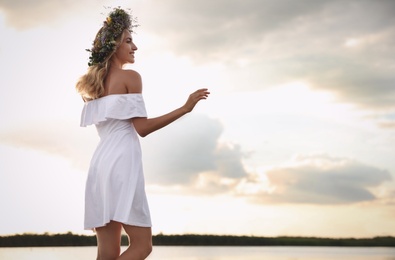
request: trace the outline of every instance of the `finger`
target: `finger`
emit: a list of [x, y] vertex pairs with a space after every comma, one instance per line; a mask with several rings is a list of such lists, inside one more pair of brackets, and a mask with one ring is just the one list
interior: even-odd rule
[[196, 94], [198, 95], [196, 96], [201, 97], [208, 97], [208, 94], [210, 93], [206, 92], [201, 92]]
[[201, 95], [209, 95], [210, 93], [211, 92], [207, 91], [207, 89], [205, 90], [201, 90], [197, 92]]
[[193, 93], [207, 92], [208, 92], [208, 89], [206, 88], [202, 88], [197, 90]]

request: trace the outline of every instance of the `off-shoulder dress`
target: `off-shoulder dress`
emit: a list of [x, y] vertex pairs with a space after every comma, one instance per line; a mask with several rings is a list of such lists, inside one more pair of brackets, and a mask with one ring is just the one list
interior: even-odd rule
[[128, 94], [114, 94], [93, 100], [85, 102], [82, 113], [81, 120], [82, 127], [95, 124], [100, 140], [91, 160], [86, 182], [85, 199], [85, 209], [84, 228], [88, 230], [104, 226], [112, 220], [129, 225], [145, 227], [151, 227], [151, 221], [149, 208], [145, 191], [145, 184], [143, 170], [141, 149], [138, 135], [132, 123], [130, 118], [147, 116], [143, 96], [139, 93], [132, 93]]

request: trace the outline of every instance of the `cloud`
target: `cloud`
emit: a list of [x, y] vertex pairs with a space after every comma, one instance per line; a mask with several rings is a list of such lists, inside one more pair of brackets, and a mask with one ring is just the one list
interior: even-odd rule
[[255, 200], [265, 203], [295, 203], [318, 204], [344, 204], [371, 201], [378, 199], [373, 190], [393, 179], [388, 171], [364, 164], [354, 160], [346, 158], [338, 158], [325, 155], [313, 155], [309, 156], [298, 156], [290, 166], [276, 167], [266, 172], [267, 179], [270, 188], [265, 191], [260, 191], [253, 195]]
[[[279, 4], [272, 1], [258, 1], [254, 0], [242, 1], [233, 0], [229, 1], [224, 0], [214, 1], [198, 1], [193, 3], [177, 0], [172, 0], [164, 2], [156, 2], [153, 17], [160, 17], [161, 21], [160, 23], [155, 19], [148, 20], [144, 26], [151, 30], [164, 36], [172, 42], [173, 49], [178, 53], [191, 55], [198, 59], [199, 57], [206, 58], [220, 56], [226, 52], [243, 50], [251, 45], [256, 46], [266, 34], [280, 28], [293, 21], [296, 17], [301, 16], [323, 5], [322, 1], [307, 2], [283, 1]], [[170, 18], [163, 15], [169, 13], [173, 14]]]
[[[264, 55], [272, 52], [266, 48], [282, 48], [285, 53], [301, 51], [315, 51], [310, 47], [318, 47], [323, 44], [322, 49], [326, 51], [328, 46], [340, 40], [340, 44], [349, 37], [365, 36], [373, 33], [377, 35], [381, 32], [392, 31], [393, 27], [395, 4], [391, 1], [374, 2], [370, 1], [329, 1], [287, 1], [250, 0], [241, 2], [236, 0], [200, 1], [191, 3], [179, 0], [170, 0], [170, 1], [154, 3], [157, 8], [152, 10], [153, 16], [162, 21], [158, 22], [155, 18], [145, 20], [144, 27], [166, 37], [171, 44], [169, 47], [179, 54], [187, 54], [197, 58], [201, 57], [205, 59], [212, 57], [227, 59], [226, 53], [255, 56], [257, 50], [262, 50]], [[392, 42], [384, 43], [389, 48]], [[255, 58], [266, 59], [266, 55]], [[275, 56], [283, 56], [276, 51]], [[236, 57], [229, 57], [229, 59], [235, 59]], [[171, 13], [170, 17], [164, 16]]]
[[50, 26], [58, 21], [69, 17], [82, 9], [88, 10], [93, 8], [94, 10], [102, 1], [94, 1], [90, 0], [86, 1], [70, 0], [37, 0], [33, 1], [19, 0], [2, 0], [0, 3], [0, 11], [4, 13], [8, 24], [17, 29], [23, 30], [42, 25], [46, 26]]
[[239, 1], [200, 1], [192, 3], [176, 0], [154, 3], [158, 6], [153, 10], [153, 18], [148, 20], [143, 27], [161, 36], [168, 41], [168, 48], [179, 55], [192, 57], [196, 62], [220, 62], [228, 66], [230, 76], [240, 89], [259, 89], [273, 85], [298, 80], [308, 81], [313, 88], [331, 92], [337, 96], [340, 101], [354, 104], [371, 109], [394, 109], [395, 99], [394, 81], [395, 59], [393, 54], [395, 50], [395, 1], [263, 1], [259, 0]]
[[242, 163], [243, 158], [246, 156], [242, 151], [240, 146], [224, 143], [219, 140], [223, 127], [219, 121], [202, 115], [191, 115], [186, 118], [144, 139], [142, 144], [144, 152], [144, 166], [148, 184], [167, 185], [191, 185], [198, 179], [201, 174], [210, 179], [210, 181], [224, 178], [231, 179], [237, 179], [246, 176], [247, 174]]
[[28, 126], [20, 124], [18, 127], [3, 129], [0, 132], [0, 144], [4, 144], [12, 147], [16, 147], [31, 150], [41, 151], [56, 156], [60, 156], [72, 162], [73, 166], [81, 170], [87, 171], [91, 157], [99, 139], [95, 130], [94, 127], [87, 129], [81, 129], [78, 124], [78, 122], [69, 122], [66, 120], [60, 121], [52, 120], [52, 124], [46, 125], [43, 123], [39, 124], [39, 122], [29, 124]]

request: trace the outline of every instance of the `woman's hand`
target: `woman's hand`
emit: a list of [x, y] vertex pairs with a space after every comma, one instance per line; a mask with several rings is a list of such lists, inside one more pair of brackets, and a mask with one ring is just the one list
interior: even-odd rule
[[191, 94], [190, 95], [187, 101], [184, 105], [183, 107], [186, 111], [188, 113], [192, 111], [197, 103], [201, 100], [203, 99], [207, 99], [207, 98], [210, 93], [207, 88], [203, 88], [196, 91]]

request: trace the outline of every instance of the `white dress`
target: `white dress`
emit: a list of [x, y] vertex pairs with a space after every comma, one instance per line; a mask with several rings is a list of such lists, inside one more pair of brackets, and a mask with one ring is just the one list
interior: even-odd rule
[[97, 99], [85, 102], [81, 118], [81, 126], [96, 125], [100, 140], [92, 158], [86, 183], [85, 200], [85, 212], [84, 229], [92, 229], [104, 226], [112, 220], [131, 225], [143, 227], [151, 227], [151, 219], [145, 191], [145, 185], [143, 172], [141, 148], [138, 135], [131, 121], [132, 117], [147, 117], [146, 110], [142, 94], [113, 94]]

